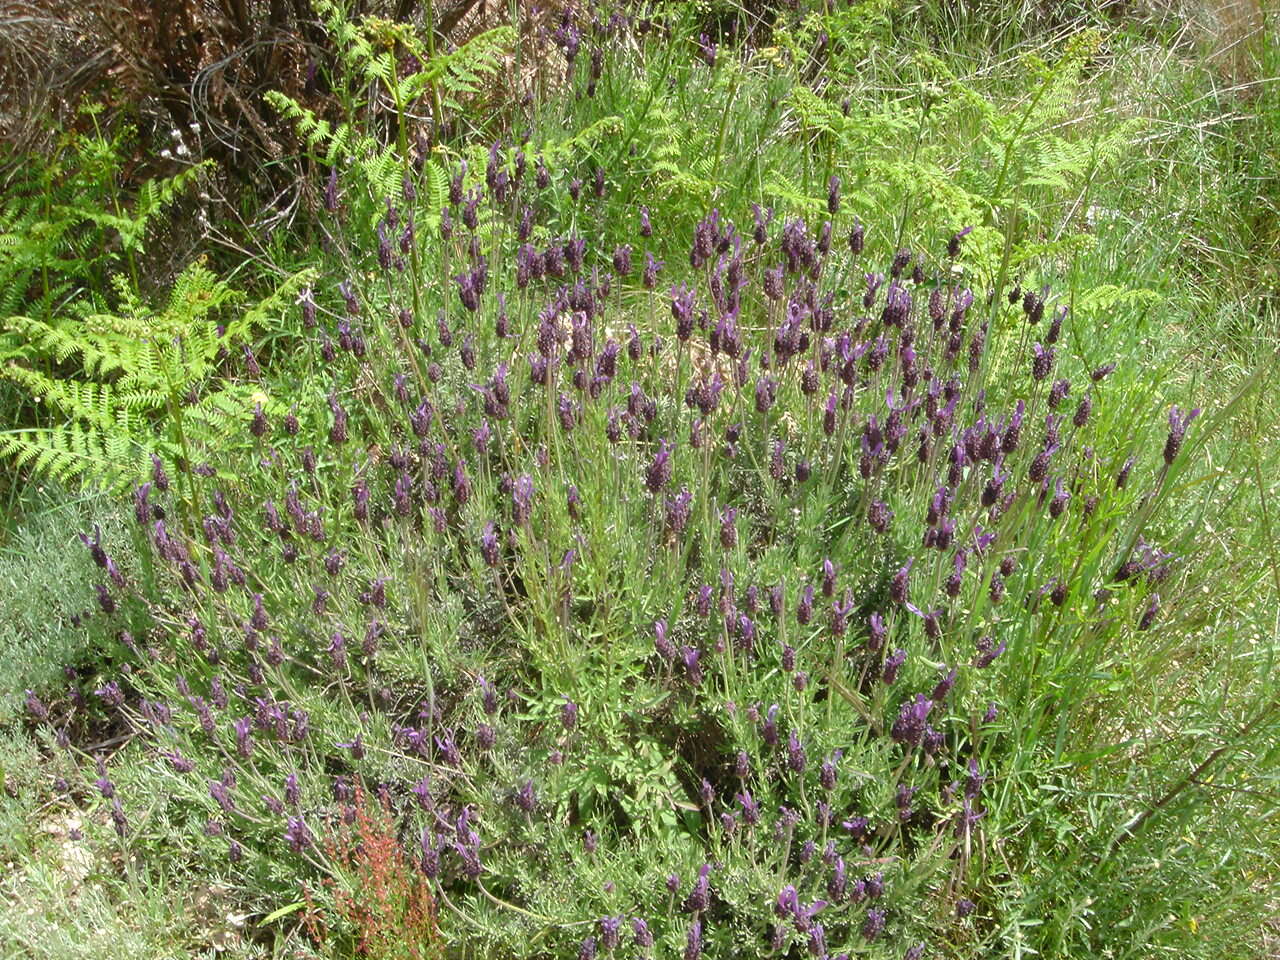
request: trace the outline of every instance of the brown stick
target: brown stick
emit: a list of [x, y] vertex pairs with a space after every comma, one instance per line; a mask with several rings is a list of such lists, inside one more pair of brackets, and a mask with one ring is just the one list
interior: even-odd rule
[[1280, 698], [1277, 698], [1245, 725], [1231, 741], [1215, 749], [1188, 775], [1167, 792], [1155, 803], [1145, 809], [1130, 821], [1112, 842], [1108, 852], [1113, 853], [1124, 842], [1132, 838], [1150, 818], [1170, 803], [1189, 786], [1198, 781], [1202, 774], [1224, 753], [1233, 747], [1235, 743], [1249, 735], [1253, 729], [1280, 706]]

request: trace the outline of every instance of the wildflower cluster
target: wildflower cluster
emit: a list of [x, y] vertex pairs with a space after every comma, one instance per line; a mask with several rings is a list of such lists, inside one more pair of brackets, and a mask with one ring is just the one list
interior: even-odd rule
[[[558, 168], [531, 143], [499, 143], [454, 168], [444, 208], [428, 210], [411, 162], [398, 195], [362, 198], [381, 215], [344, 276], [332, 276], [302, 299], [299, 348], [315, 360], [280, 418], [259, 403], [244, 412], [245, 446], [231, 463], [211, 449], [172, 480], [162, 462], [132, 498], [146, 568], [122, 571], [87, 532], [101, 617], [121, 636], [130, 659], [88, 695], [151, 743], [179, 785], [171, 802], [236, 865], [252, 858], [286, 864], [300, 876], [341, 875], [345, 863], [323, 839], [356, 829], [375, 897], [392, 897], [434, 939], [436, 902], [478, 918], [513, 951], [532, 922], [568, 953], [649, 956], [659, 941], [693, 959], [734, 938], [745, 952], [843, 957], [875, 941], [920, 958], [917, 901], [941, 899], [957, 924], [984, 908], [969, 865], [989, 844], [985, 817], [1001, 776], [1002, 707], [1015, 706], [1043, 643], [1067, 642], [1066, 623], [1158, 626], [1156, 587], [1177, 559], [1128, 533], [1132, 504], [1165, 480], [1197, 412], [1172, 411], [1164, 450], [1135, 448], [1097, 421], [1126, 414], [1106, 392], [1110, 366], [1091, 366], [1068, 347], [1069, 309], [1049, 286], [989, 290], [964, 268], [970, 228], [952, 229], [943, 250], [876, 250], [875, 228], [845, 211], [840, 177], [830, 178], [825, 217], [816, 222], [771, 209], [707, 210], [684, 243], [689, 267], [664, 264], [651, 241], [667, 229], [658, 210], [636, 207], [626, 237], [584, 233], [609, 191], [608, 169]], [[555, 35], [571, 71], [584, 44], [594, 85], [613, 25], [588, 26], [567, 14]], [[121, 796], [100, 764], [94, 784], [125, 836], [144, 798]], [[655, 854], [602, 883], [598, 861], [648, 843]], [[337, 905], [373, 939], [391, 936], [349, 896]], [[31, 717], [57, 727], [68, 709], [28, 694]], [[341, 180], [329, 173], [326, 210], [339, 231]], [[725, 53], [703, 36], [699, 69], [718, 70]], [[371, 829], [368, 794], [398, 828]], [[1128, 480], [1137, 463], [1152, 467], [1135, 493]]]

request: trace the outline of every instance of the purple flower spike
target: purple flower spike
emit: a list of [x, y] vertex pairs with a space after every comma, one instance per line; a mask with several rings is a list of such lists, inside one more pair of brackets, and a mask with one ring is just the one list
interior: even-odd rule
[[825, 931], [822, 924], [814, 924], [808, 933], [808, 947], [811, 954], [821, 960], [826, 960], [829, 956], [826, 946]]
[[743, 815], [743, 821], [749, 826], [753, 826], [759, 822], [760, 816], [760, 811], [758, 803], [754, 800], [749, 792], [744, 791], [735, 797], [742, 807]]
[[107, 705], [118, 708], [123, 707], [125, 700], [124, 695], [118, 683], [114, 681], [109, 681], [102, 687], [95, 691], [96, 695], [100, 697]]
[[909, 576], [911, 568], [914, 562], [914, 558], [910, 558], [904, 566], [899, 569], [893, 578], [890, 585], [890, 596], [896, 602], [904, 605], [908, 602], [909, 588]]
[[879, 651], [883, 646], [887, 638], [887, 628], [882, 616], [877, 611], [869, 615], [868, 626], [869, 632], [867, 641], [869, 650], [874, 653]]
[[779, 741], [779, 737], [777, 725], [777, 716], [781, 707], [775, 703], [770, 706], [767, 712], [765, 721], [762, 727], [761, 734], [763, 739], [768, 746], [772, 747], [776, 747]]
[[710, 585], [705, 584], [699, 588], [695, 603], [695, 608], [699, 616], [705, 618], [710, 615], [712, 602], [714, 591]]
[[861, 929], [862, 936], [869, 942], [877, 939], [883, 932], [885, 925], [886, 911], [875, 907], [869, 909]]
[[932, 700], [925, 698], [923, 694], [917, 693], [914, 699], [904, 702], [891, 731], [891, 738], [896, 742], [909, 746], [918, 746], [925, 735], [927, 718], [934, 704]]
[[233, 721], [233, 728], [236, 740], [237, 752], [241, 758], [248, 758], [252, 753], [253, 748], [252, 735], [252, 719], [246, 716]]
[[117, 797], [112, 799], [112, 809], [110, 815], [115, 829], [119, 837], [124, 838], [128, 830], [128, 821], [122, 806], [120, 799]]
[[89, 551], [94, 562], [99, 567], [106, 568], [108, 564], [108, 557], [101, 543], [101, 532], [99, 524], [94, 524], [94, 537], [91, 542], [85, 533], [80, 533], [79, 537]]
[[646, 951], [652, 947], [654, 942], [652, 933], [649, 928], [646, 921], [638, 917], [633, 919], [632, 926], [635, 944], [641, 951]]
[[[858, 816], [842, 822], [842, 827], [849, 832], [854, 841], [860, 842], [867, 836], [870, 826], [868, 819], [862, 816]], [[862, 886], [865, 893], [865, 882]]]
[[949, 672], [940, 679], [936, 685], [931, 695], [932, 701], [940, 701], [944, 699], [953, 687], [958, 675], [958, 669], [952, 668]]
[[694, 324], [695, 290], [683, 285], [671, 287], [671, 312], [676, 324], [676, 335], [680, 340], [685, 341], [692, 335]]
[[797, 774], [803, 774], [807, 764], [806, 752], [795, 731], [793, 730], [789, 733], [788, 746], [788, 767]]
[[1007, 648], [1007, 641], [1002, 639], [997, 646], [992, 636], [985, 636], [977, 642], [978, 655], [974, 661], [974, 666], [980, 669], [984, 669], [990, 666]]
[[1175, 405], [1170, 409], [1169, 420], [1170, 429], [1163, 452], [1166, 465], [1171, 465], [1179, 452], [1183, 443], [1188, 426], [1202, 412], [1200, 408], [1194, 408], [1184, 416], [1179, 407]]
[[25, 704], [28, 711], [36, 720], [42, 722], [48, 719], [48, 708], [30, 688], [25, 691]]
[[613, 255], [613, 264], [615, 273], [620, 277], [626, 277], [630, 275], [632, 268], [632, 247], [628, 244], [622, 244], [617, 247]]
[[732, 507], [725, 507], [721, 513], [721, 530], [720, 539], [723, 547], [728, 550], [736, 547], [738, 542], [738, 536], [735, 524], [738, 510]]
[[682, 534], [688, 523], [691, 511], [692, 495], [685, 487], [673, 498], [667, 498], [665, 513], [667, 528], [678, 537]]
[[851, 254], [855, 257], [859, 256], [864, 249], [865, 239], [865, 229], [856, 216], [848, 238], [848, 244]]
[[819, 779], [820, 783], [824, 790], [830, 791], [834, 789], [836, 785], [838, 770], [837, 764], [840, 757], [840, 753], [838, 750], [834, 755], [827, 757], [823, 762], [820, 769]]
[[950, 238], [947, 249], [948, 255], [953, 259], [959, 256], [961, 248], [961, 241], [973, 230], [973, 226], [967, 226]]
[[669, 482], [672, 471], [671, 456], [672, 446], [667, 440], [660, 440], [659, 449], [652, 462], [646, 470], [645, 483], [650, 492], [656, 494]]
[[654, 622], [655, 644], [655, 650], [662, 659], [669, 662], [673, 661], [676, 656], [676, 650], [673, 643], [668, 638], [668, 625], [666, 619]]
[[1034, 380], [1038, 382], [1047, 378], [1052, 369], [1056, 353], [1052, 347], [1044, 347], [1039, 342], [1033, 345], [1033, 354], [1032, 375]]
[[906, 660], [907, 655], [904, 649], [899, 648], [889, 657], [885, 661], [883, 667], [883, 680], [887, 685], [891, 685], [896, 681], [899, 670]]
[[703, 943], [702, 932], [702, 924], [700, 920], [694, 920], [690, 927], [688, 932], [685, 951], [683, 956], [685, 960], [698, 960], [701, 956]]
[[686, 899], [684, 907], [687, 912], [699, 913], [709, 909], [709, 876], [712, 866], [704, 863], [700, 868], [692, 890]]
[[292, 817], [288, 819], [285, 836], [293, 853], [300, 853], [311, 845], [312, 841], [310, 830], [302, 819]]
[[801, 915], [801, 909], [798, 898], [798, 894], [794, 885], [788, 884], [782, 888], [778, 895], [774, 907], [775, 914], [780, 918], [797, 917]]
[[699, 661], [701, 653], [698, 649], [686, 645], [682, 649], [681, 657], [690, 682], [696, 686], [702, 684], [703, 674]]
[[620, 929], [624, 918], [620, 915], [618, 916], [600, 918], [599, 924], [601, 932], [600, 941], [602, 946], [608, 951], [614, 951], [620, 944]]
[[566, 730], [573, 730], [577, 723], [579, 711], [578, 705], [567, 697], [565, 702], [561, 708], [561, 720], [562, 724]]
[[772, 407], [776, 399], [778, 385], [776, 380], [771, 377], [763, 376], [757, 382], [755, 390], [755, 405], [758, 412], [766, 415]]
[[829, 597], [833, 596], [835, 587], [836, 571], [834, 563], [828, 558], [823, 560], [822, 569], [822, 592], [824, 596]]
[[533, 812], [537, 805], [537, 799], [535, 789], [532, 780], [527, 779], [516, 792], [514, 796], [514, 801], [517, 807], [524, 813], [529, 814]]
[[652, 290], [656, 287], [658, 273], [665, 263], [654, 258], [651, 252], [646, 251], [645, 267], [642, 276], [642, 284], [645, 289]]
[[97, 594], [98, 603], [103, 612], [109, 615], [114, 613], [117, 608], [117, 604], [106, 588], [106, 587], [100, 584], [95, 584], [94, 588]]
[[807, 625], [810, 621], [812, 617], [814, 596], [814, 589], [812, 585], [806, 585], [802, 591], [801, 597], [797, 607], [797, 621], [802, 625]]
[[491, 567], [497, 566], [500, 558], [500, 544], [493, 522], [487, 522], [483, 530], [480, 542], [481, 554], [486, 564]]
[[522, 475], [513, 482], [511, 494], [513, 507], [513, 518], [517, 525], [526, 525], [530, 519], [532, 508], [532, 500], [535, 490], [532, 478], [528, 475]]
[[893, 512], [884, 501], [876, 500], [869, 505], [868, 512], [868, 523], [876, 533], [883, 534], [888, 530], [893, 518]]

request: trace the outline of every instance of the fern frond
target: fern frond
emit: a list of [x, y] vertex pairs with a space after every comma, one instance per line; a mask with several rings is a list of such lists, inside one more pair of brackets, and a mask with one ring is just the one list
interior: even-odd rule
[[35, 428], [0, 432], [0, 458], [10, 460], [16, 467], [24, 467], [66, 484], [89, 475], [109, 484], [118, 484], [141, 475], [141, 462], [136, 450], [118, 440], [108, 444], [99, 433], [86, 430], [76, 423], [63, 427], [44, 429]]
[[479, 33], [452, 52], [440, 54], [426, 62], [422, 70], [406, 79], [412, 83], [411, 91], [416, 90], [418, 96], [432, 84], [438, 83], [447, 99], [477, 93], [484, 78], [499, 72], [503, 55], [508, 52], [516, 38], [515, 30], [507, 24]]
[[100, 348], [94, 339], [56, 325], [23, 316], [11, 316], [5, 321], [4, 329], [16, 335], [45, 355], [51, 357], [60, 364], [78, 356], [87, 373], [101, 375], [120, 368], [117, 356], [112, 351]]
[[252, 329], [265, 325], [267, 321], [292, 305], [302, 289], [315, 283], [318, 277], [318, 271], [312, 268], [307, 268], [290, 275], [281, 282], [273, 292], [226, 325], [226, 332], [219, 340], [219, 344], [239, 342], [247, 337]]

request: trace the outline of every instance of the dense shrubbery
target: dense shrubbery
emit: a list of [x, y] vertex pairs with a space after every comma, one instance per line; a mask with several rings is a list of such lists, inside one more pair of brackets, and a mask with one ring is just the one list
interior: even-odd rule
[[[1219, 864], [1209, 876], [1149, 875], [1150, 860], [1203, 809], [1180, 773], [1134, 791], [1113, 771], [1147, 736], [1114, 707], [1195, 617], [1194, 523], [1180, 516], [1198, 452], [1232, 411], [1170, 407], [1151, 391], [1124, 330], [1103, 330], [1099, 316], [1150, 301], [1151, 294], [1079, 268], [1089, 241], [1075, 212], [1058, 212], [1053, 190], [1089, 179], [1120, 152], [1127, 126], [1071, 142], [1052, 129], [1095, 39], [1074, 43], [1059, 64], [1035, 66], [1039, 94], [1018, 116], [921, 90], [914, 120], [892, 107], [860, 118], [835, 85], [792, 86], [802, 170], [754, 171], [735, 113], [789, 68], [806, 76], [813, 21], [764, 51], [727, 45], [681, 10], [666, 41], [648, 21], [564, 16], [550, 39], [563, 50], [570, 81], [541, 107], [565, 125], [553, 135], [421, 144], [407, 121], [394, 146], [323, 124], [298, 104], [276, 99], [329, 170], [318, 191], [331, 250], [268, 341], [219, 355], [216, 382], [244, 400], [235, 431], [182, 431], [182, 411], [130, 504], [133, 551], [109, 550], [86, 528], [97, 610], [87, 621], [109, 650], [68, 674], [69, 691], [30, 690], [26, 709], [51, 748], [84, 761], [57, 789], [100, 811], [126, 851], [161, 842], [175, 866], [227, 874], [252, 907], [334, 956], [853, 956], [1126, 953], [1186, 941], [1166, 912], [1236, 908]], [[944, 164], [926, 151], [888, 168], [910, 188], [884, 192], [851, 149], [876, 127], [939, 119], [990, 122], [985, 162], [944, 184]], [[455, 66], [405, 73], [375, 46], [387, 25], [343, 32], [403, 115]], [[673, 78], [723, 107], [715, 123], [690, 131], [663, 87]], [[128, 766], [78, 752], [86, 718], [132, 739]], [[688, 168], [663, 152], [686, 136], [702, 144]], [[852, 50], [865, 40], [839, 12], [827, 23]], [[1248, 710], [1242, 722], [1251, 736], [1271, 721]], [[633, 112], [592, 112], [597, 95]], [[604, 68], [630, 52], [645, 66]], [[473, 49], [482, 64], [501, 36]]]

